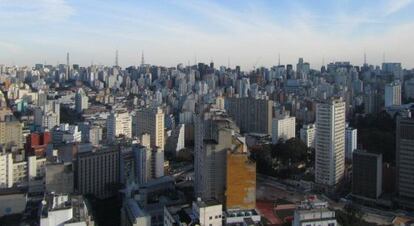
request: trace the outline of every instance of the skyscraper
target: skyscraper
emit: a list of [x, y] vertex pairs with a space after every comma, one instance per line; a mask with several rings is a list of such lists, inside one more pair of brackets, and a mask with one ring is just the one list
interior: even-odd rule
[[367, 197], [375, 199], [381, 195], [382, 191], [382, 154], [371, 153], [361, 150], [356, 150], [353, 154], [352, 188], [352, 195]]
[[310, 147], [314, 148], [315, 146], [315, 137], [316, 131], [315, 124], [309, 124], [307, 125], [303, 125], [303, 126], [300, 130], [300, 139], [308, 146], [306, 147]]
[[225, 108], [228, 113], [233, 119], [237, 124], [242, 132], [250, 132], [267, 134], [272, 135], [273, 100], [260, 99], [248, 98], [225, 98]]
[[400, 205], [405, 207], [414, 208], [414, 169], [413, 165], [414, 159], [414, 118], [406, 118], [398, 117], [397, 121], [396, 138], [396, 164], [397, 170], [396, 174], [397, 178], [397, 191], [400, 199]]
[[353, 151], [357, 149], [357, 129], [355, 129], [351, 127], [347, 127], [345, 133], [346, 134], [345, 141], [346, 145], [345, 146], [345, 156], [347, 161], [352, 161], [352, 155]]
[[296, 129], [296, 118], [294, 117], [290, 117], [287, 115], [279, 117], [273, 119], [272, 127], [272, 143], [277, 143], [281, 139], [285, 141], [295, 137]]
[[83, 110], [88, 109], [88, 97], [85, 92], [82, 88], [79, 88], [75, 96], [75, 104], [76, 112], [78, 113], [82, 113]]
[[113, 142], [117, 136], [122, 135], [123, 135], [128, 138], [132, 138], [132, 126], [131, 117], [129, 113], [130, 112], [111, 112], [111, 113], [108, 117], [106, 122], [107, 130], [107, 138], [109, 142]]
[[316, 183], [329, 186], [333, 186], [340, 182], [344, 175], [345, 149], [345, 102], [340, 99], [332, 99], [322, 103], [317, 104], [316, 117], [316, 143], [315, 147], [316, 151], [315, 162], [315, 179]]
[[232, 146], [233, 134], [238, 131], [237, 125], [226, 116], [224, 112], [213, 109], [207, 109], [195, 117], [195, 147], [194, 152], [195, 184], [195, 196], [206, 200], [214, 199], [224, 203], [225, 195], [226, 173], [226, 158], [227, 152]]
[[95, 151], [89, 150], [78, 153], [76, 164], [76, 185], [77, 191], [81, 194], [93, 194], [100, 198], [105, 198], [109, 197], [114, 194], [115, 190], [111, 189], [120, 181], [120, 172], [119, 174], [120, 166], [120, 156], [118, 150], [101, 150]]
[[401, 105], [401, 86], [400, 82], [396, 81], [386, 85], [385, 88], [385, 107], [387, 107], [395, 105]]
[[136, 136], [141, 136], [142, 134], [149, 133], [151, 140], [151, 146], [161, 148], [159, 149], [164, 150], [165, 141], [164, 130], [164, 113], [162, 108], [148, 108], [137, 110], [134, 118], [135, 124], [134, 132]]

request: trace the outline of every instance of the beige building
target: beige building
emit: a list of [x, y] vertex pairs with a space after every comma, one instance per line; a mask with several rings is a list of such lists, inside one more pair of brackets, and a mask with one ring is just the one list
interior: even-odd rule
[[225, 201], [225, 205], [226, 209], [239, 209], [246, 210], [255, 209], [256, 205], [256, 163], [250, 160], [247, 150], [247, 147], [244, 141], [244, 137], [233, 136], [233, 144], [234, 148], [227, 151], [227, 159], [226, 163], [227, 167], [226, 172], [226, 182]]
[[164, 150], [165, 141], [164, 120], [164, 113], [162, 108], [148, 108], [137, 110], [134, 118], [135, 126], [134, 128], [135, 136], [140, 136], [146, 133], [150, 135], [151, 141], [151, 146], [161, 148], [159, 149]]
[[12, 146], [16, 146], [20, 148], [23, 148], [22, 125], [23, 124], [18, 121], [3, 121], [1, 122], [0, 123], [0, 145], [5, 146], [3, 147], [9, 148]]

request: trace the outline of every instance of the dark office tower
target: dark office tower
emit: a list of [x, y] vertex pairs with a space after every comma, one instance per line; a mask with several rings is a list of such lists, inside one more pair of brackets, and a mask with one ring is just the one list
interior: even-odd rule
[[214, 69], [214, 62], [210, 62], [210, 68], [213, 69]]
[[114, 186], [120, 182], [120, 172], [119, 174], [120, 167], [119, 162], [120, 160], [119, 151], [115, 149], [109, 149], [107, 150], [88, 150], [78, 153], [75, 170], [76, 189], [79, 194], [92, 194], [99, 198], [107, 198], [117, 193]]
[[288, 64], [286, 69], [286, 73], [287, 79], [295, 79], [293, 68], [294, 67], [290, 64]]
[[382, 154], [370, 153], [363, 150], [356, 150], [353, 154], [353, 158], [352, 187], [352, 194], [356, 196], [360, 196], [375, 199], [381, 195], [382, 191]]
[[244, 98], [230, 98], [225, 98], [225, 108], [228, 113], [233, 119], [240, 128], [241, 132], [246, 133], [252, 132], [253, 133], [272, 134], [272, 128], [273, 106], [273, 101], [264, 99], [256, 99], [248, 97]]
[[398, 117], [397, 121], [396, 138], [396, 175], [397, 181], [396, 186], [399, 197], [400, 206], [412, 209], [414, 209], [414, 118], [408, 118]]

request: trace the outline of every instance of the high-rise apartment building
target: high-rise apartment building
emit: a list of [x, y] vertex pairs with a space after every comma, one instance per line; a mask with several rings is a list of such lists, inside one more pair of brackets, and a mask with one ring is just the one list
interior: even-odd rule
[[233, 134], [238, 131], [238, 129], [234, 122], [227, 117], [223, 111], [212, 109], [208, 109], [195, 117], [195, 146], [194, 150], [195, 180], [195, 195], [205, 200], [215, 199], [223, 203], [225, 195], [226, 173], [226, 158], [228, 149], [232, 148], [232, 144]]
[[344, 175], [345, 159], [345, 102], [340, 99], [332, 99], [322, 103], [317, 104], [316, 117], [316, 142], [315, 147], [316, 151], [315, 160], [315, 182], [322, 185], [333, 186], [340, 182]]
[[85, 110], [88, 109], [88, 101], [89, 99], [85, 92], [81, 87], [76, 93], [75, 98], [75, 108], [77, 113], [82, 113], [84, 109]]
[[300, 130], [300, 139], [305, 143], [307, 147], [311, 147], [314, 148], [315, 146], [315, 139], [316, 129], [315, 124], [306, 124], [308, 125], [303, 125], [301, 129]]
[[391, 83], [386, 85], [385, 88], [385, 107], [387, 107], [397, 105], [401, 105], [401, 85], [399, 81], [395, 81]]
[[413, 166], [414, 158], [414, 118], [407, 118], [397, 117], [396, 142], [396, 179], [397, 177], [396, 184], [397, 192], [399, 196], [400, 200], [400, 205], [405, 207], [414, 208], [414, 164]]
[[41, 106], [34, 109], [34, 119], [35, 125], [40, 126], [46, 129], [51, 130], [56, 126], [60, 125], [60, 103], [56, 100], [52, 101], [47, 101], [46, 104]]
[[106, 124], [107, 128], [107, 138], [109, 142], [113, 142], [117, 136], [123, 135], [124, 136], [128, 138], [132, 138], [132, 124], [131, 117], [129, 113], [130, 112], [110, 112], [112, 113], [108, 116]]
[[165, 141], [164, 120], [164, 113], [162, 108], [147, 108], [136, 111], [134, 119], [135, 125], [134, 131], [136, 136], [140, 136], [143, 134], [149, 134], [151, 138], [151, 146], [161, 148], [159, 149], [164, 150]]
[[8, 188], [12, 187], [14, 183], [13, 178], [13, 158], [11, 153], [5, 153], [0, 155], [0, 188]]
[[237, 124], [241, 131], [242, 132], [250, 132], [266, 134], [271, 135], [272, 133], [273, 104], [273, 100], [247, 98], [225, 98], [225, 108], [228, 113]]
[[353, 151], [357, 149], [357, 129], [351, 127], [347, 127], [345, 131], [345, 157], [347, 161], [352, 161], [352, 155]]
[[273, 119], [272, 128], [272, 143], [278, 143], [279, 139], [285, 141], [295, 137], [296, 129], [296, 118], [285, 115], [286, 116], [281, 116]]

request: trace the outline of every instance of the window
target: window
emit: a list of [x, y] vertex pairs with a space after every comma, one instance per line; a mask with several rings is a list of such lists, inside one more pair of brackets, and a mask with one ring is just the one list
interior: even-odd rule
[[212, 220], [212, 216], [210, 216], [209, 219]]

